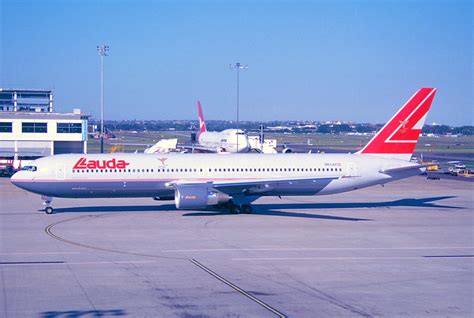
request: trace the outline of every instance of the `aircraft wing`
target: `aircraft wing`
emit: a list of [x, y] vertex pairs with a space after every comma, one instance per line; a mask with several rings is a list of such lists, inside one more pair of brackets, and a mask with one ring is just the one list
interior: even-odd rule
[[193, 152], [200, 152], [211, 153], [215, 153], [219, 152], [217, 148], [212, 148], [200, 146], [186, 145], [179, 145], [179, 149], [180, 148]]
[[226, 180], [202, 181], [197, 181], [179, 180], [168, 183], [169, 187], [200, 185], [206, 185], [229, 195], [244, 194], [257, 194], [271, 191], [275, 186], [296, 185], [302, 185], [315, 184], [315, 186], [318, 184], [326, 185], [333, 180], [338, 179], [338, 177], [328, 177], [324, 178], [295, 178], [289, 179], [285, 178], [269, 179], [258, 179], [236, 180]]

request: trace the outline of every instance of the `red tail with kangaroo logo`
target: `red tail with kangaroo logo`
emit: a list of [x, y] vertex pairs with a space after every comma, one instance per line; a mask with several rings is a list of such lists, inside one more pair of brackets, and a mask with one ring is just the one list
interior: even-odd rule
[[200, 101], [198, 101], [198, 105], [199, 121], [199, 133], [207, 132], [206, 131], [206, 125], [204, 119], [203, 112], [201, 106]]
[[367, 154], [378, 155], [391, 158], [396, 158], [409, 161], [414, 151], [428, 112], [432, 103], [436, 90], [435, 88], [421, 88], [407, 102], [382, 128], [358, 154]]

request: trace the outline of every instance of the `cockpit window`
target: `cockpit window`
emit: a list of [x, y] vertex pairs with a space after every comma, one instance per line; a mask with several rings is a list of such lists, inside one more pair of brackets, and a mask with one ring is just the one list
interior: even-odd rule
[[25, 171], [29, 171], [33, 172], [37, 171], [37, 167], [35, 166], [23, 166], [21, 170]]

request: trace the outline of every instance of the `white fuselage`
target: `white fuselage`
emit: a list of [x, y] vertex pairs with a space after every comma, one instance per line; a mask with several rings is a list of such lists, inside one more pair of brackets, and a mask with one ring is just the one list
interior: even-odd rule
[[198, 141], [199, 145], [207, 148], [216, 149], [216, 152], [229, 152], [233, 153], [242, 152], [248, 152], [250, 148], [249, 147], [249, 143], [247, 135], [241, 130], [233, 129], [229, 129], [219, 132], [213, 132], [207, 131], [200, 133], [198, 137]]
[[[91, 197], [148, 197], [173, 198], [174, 188], [169, 184], [177, 183], [217, 185], [224, 182], [232, 182], [236, 184], [254, 181], [255, 185], [245, 189], [245, 195], [309, 195], [337, 193], [384, 183], [417, 174], [419, 170], [392, 174], [386, 174], [380, 171], [401, 167], [413, 166], [417, 164], [393, 159], [387, 159], [369, 155], [343, 154], [182, 154], [151, 155], [142, 154], [67, 154], [36, 159], [31, 165], [32, 169], [18, 172], [11, 178], [14, 184], [29, 191], [46, 196], [78, 198]], [[236, 195], [242, 195], [242, 188], [236, 188]], [[227, 189], [228, 194], [233, 195], [232, 189]], [[304, 180], [297, 183], [293, 180]]]

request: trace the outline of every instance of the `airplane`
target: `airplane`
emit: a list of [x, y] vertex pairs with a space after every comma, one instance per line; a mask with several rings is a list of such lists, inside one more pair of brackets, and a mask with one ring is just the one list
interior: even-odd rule
[[386, 183], [419, 174], [426, 170], [427, 165], [410, 162], [429, 109], [436, 92], [436, 88], [420, 88], [359, 152], [347, 154], [189, 154], [168, 154], [164, 155], [134, 154], [63, 154], [37, 159], [12, 176], [11, 181], [16, 186], [42, 196], [47, 214], [53, 213], [52, 197], [79, 198], [147, 197], [157, 200], [174, 200], [177, 209], [202, 209], [212, 206], [228, 208], [231, 213], [252, 213], [252, 201], [262, 196], [306, 196], [334, 194]]
[[199, 125], [199, 131], [197, 135], [197, 141], [198, 145], [192, 146], [192, 150], [196, 150], [206, 152], [227, 152], [231, 153], [248, 152], [251, 150], [247, 135], [241, 129], [227, 129], [220, 132], [212, 132], [207, 130], [200, 101], [198, 101]]

